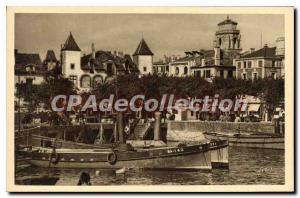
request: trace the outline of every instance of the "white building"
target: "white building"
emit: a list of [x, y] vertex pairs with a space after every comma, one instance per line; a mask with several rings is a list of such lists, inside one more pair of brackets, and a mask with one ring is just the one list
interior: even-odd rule
[[285, 58], [285, 52], [284, 37], [281, 37], [276, 40], [276, 47], [270, 47], [266, 44], [263, 48], [256, 50], [252, 49], [250, 52], [245, 54], [240, 57], [235, 59], [234, 62], [236, 69], [237, 78], [244, 79], [250, 79], [255, 80], [259, 78], [284, 78]]
[[185, 76], [194, 76], [204, 78], [210, 80], [216, 77], [225, 78], [234, 78], [236, 70], [233, 61], [233, 59], [239, 56], [241, 50], [241, 39], [240, 30], [237, 29], [237, 25], [238, 23], [228, 18], [218, 24], [218, 28], [215, 34], [214, 48], [210, 50], [195, 50], [186, 52], [184, 57], [174, 59], [169, 62], [168, 66], [164, 63], [155, 63], [153, 66], [154, 71], [158, 73], [165, 73], [172, 76], [184, 77]]
[[15, 50], [15, 83], [19, 83], [18, 84], [22, 83], [41, 84], [44, 80], [44, 75], [47, 71], [47, 66], [43, 65], [40, 58], [39, 54], [33, 53], [19, 53], [18, 50]]
[[112, 54], [110, 51], [95, 50], [95, 46], [92, 42], [91, 49], [91, 53], [81, 56], [81, 50], [75, 40], [71, 32], [61, 50], [62, 58], [62, 74], [74, 83], [74, 85], [82, 91], [88, 91], [98, 83], [102, 83], [106, 79], [110, 80], [117, 75], [121, 75], [129, 73], [135, 73], [135, 74], [139, 72], [131, 58], [128, 54], [123, 55], [123, 53], [114, 51]]
[[142, 38], [134, 54], [133, 55], [133, 60], [134, 62], [137, 66], [140, 72], [140, 74], [144, 75], [147, 74], [152, 74], [153, 72], [153, 55], [154, 55], [147, 44], [143, 38]]

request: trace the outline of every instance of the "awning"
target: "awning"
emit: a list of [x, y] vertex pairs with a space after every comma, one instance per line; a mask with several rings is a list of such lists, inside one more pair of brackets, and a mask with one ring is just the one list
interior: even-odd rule
[[251, 112], [257, 112], [259, 110], [260, 106], [260, 104], [249, 104], [248, 111]]

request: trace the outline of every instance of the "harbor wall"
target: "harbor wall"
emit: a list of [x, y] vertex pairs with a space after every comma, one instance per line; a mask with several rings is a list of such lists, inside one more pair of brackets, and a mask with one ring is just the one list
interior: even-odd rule
[[205, 137], [201, 134], [204, 132], [230, 133], [234, 133], [240, 131], [240, 133], [252, 133], [256, 132], [267, 133], [274, 133], [274, 123], [264, 122], [255, 122], [257, 123], [249, 122], [243, 122], [237, 123], [233, 122], [205, 121], [170, 121], [168, 124], [168, 131], [167, 136], [168, 140], [175, 141], [197, 141]]

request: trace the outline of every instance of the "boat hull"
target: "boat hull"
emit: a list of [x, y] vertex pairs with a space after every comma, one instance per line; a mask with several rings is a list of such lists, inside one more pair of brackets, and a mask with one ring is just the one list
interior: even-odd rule
[[210, 146], [211, 160], [212, 168], [223, 169], [227, 169], [229, 168], [229, 164], [228, 147], [228, 141], [226, 140], [213, 140], [210, 142]]
[[[33, 165], [40, 167], [74, 168], [109, 168], [111, 169], [128, 168], [163, 169], [205, 170], [209, 170], [212, 168], [211, 161], [211, 154], [209, 148], [209, 143], [204, 145], [198, 145], [182, 147], [175, 147], [159, 148], [135, 151], [114, 151], [117, 159], [115, 163], [111, 163], [108, 159], [108, 155], [111, 155], [112, 151], [105, 149], [99, 149], [95, 150], [87, 149], [57, 149], [55, 156], [51, 154], [51, 149], [44, 149], [37, 152], [27, 152], [27, 156], [31, 158], [28, 162]], [[51, 162], [55, 161], [55, 163]]]
[[284, 136], [278, 135], [274, 135], [270, 134], [270, 135], [265, 134], [259, 135], [258, 134], [252, 135], [242, 135], [244, 134], [233, 136], [235, 135], [229, 135], [213, 133], [204, 133], [204, 134], [206, 138], [211, 140], [215, 139], [222, 140], [226, 140], [229, 142], [229, 146], [243, 147], [252, 148], [256, 148], [275, 149], [279, 149], [283, 150], [284, 148]]

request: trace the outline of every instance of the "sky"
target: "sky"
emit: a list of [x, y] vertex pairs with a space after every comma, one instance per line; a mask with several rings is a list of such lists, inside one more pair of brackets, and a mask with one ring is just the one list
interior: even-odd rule
[[[71, 31], [83, 54], [91, 53], [91, 44], [94, 42], [96, 50], [115, 51], [120, 51], [126, 54], [133, 54], [141, 39], [144, 38], [147, 43], [154, 54], [154, 61], [160, 60], [165, 55], [183, 55], [185, 51], [205, 49], [212, 49], [215, 31], [218, 29], [217, 24], [226, 19], [227, 14], [132, 14], [16, 14], [15, 19], [15, 47], [19, 52], [28, 53], [39, 53], [43, 61], [48, 49], [54, 50], [57, 58], [59, 57], [60, 46], [65, 42]], [[239, 23], [237, 27], [241, 32], [241, 44], [244, 52], [252, 48], [259, 49], [262, 43], [274, 47], [276, 38], [284, 35], [284, 16], [271, 14], [266, 15], [258, 14], [245, 15], [239, 14], [228, 14], [230, 19]]]

